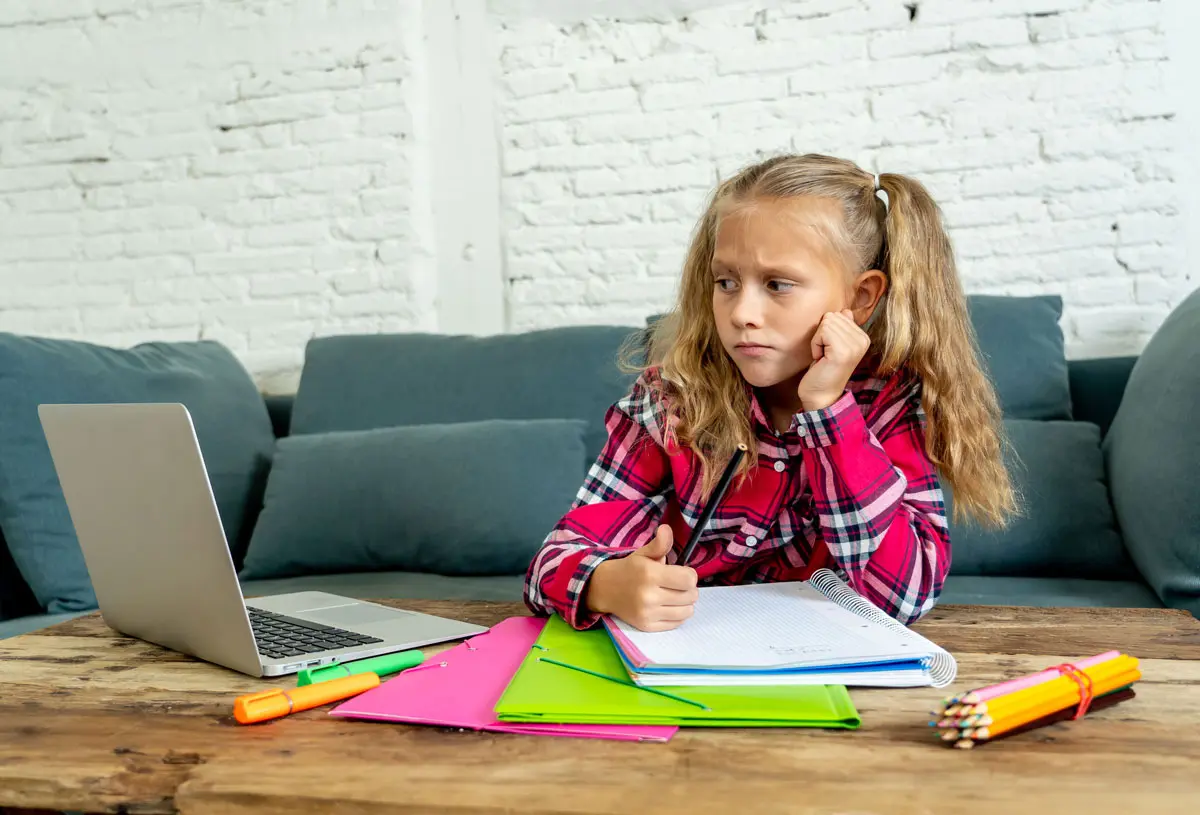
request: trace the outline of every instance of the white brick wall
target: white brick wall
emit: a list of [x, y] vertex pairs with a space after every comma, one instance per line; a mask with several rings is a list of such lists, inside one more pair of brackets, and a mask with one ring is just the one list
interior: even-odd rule
[[531, 18], [529, 3], [502, 21], [503, 194], [512, 325], [518, 329], [569, 322], [633, 321], [669, 303], [688, 236], [714, 181], [752, 158], [775, 151], [828, 152], [854, 159], [870, 170], [911, 173], [926, 181], [946, 211], [968, 291], [999, 293], [1059, 292], [1066, 298], [1065, 328], [1073, 357], [1136, 352], [1173, 304], [1200, 282], [1183, 263], [1175, 176], [1181, 136], [1164, 76], [1166, 49], [1161, 4], [1147, 0], [811, 0], [786, 3], [691, 4], [697, 9], [620, 18]]
[[427, 181], [417, 169], [426, 162], [425, 110], [414, 110], [412, 85], [424, 81], [419, 2], [354, 0], [327, 3], [175, 0], [5, 0], [0, 13], [0, 330], [79, 338], [120, 345], [146, 339], [216, 338], [230, 346], [267, 387], [279, 379], [294, 380], [306, 340], [315, 333], [432, 329], [434, 292]]
[[670, 302], [685, 245], [704, 198], [717, 178], [759, 155], [782, 149], [844, 154], [872, 170], [910, 172], [927, 181], [946, 209], [969, 291], [1062, 293], [1070, 351], [1074, 357], [1136, 352], [1173, 304], [1200, 282], [1186, 266], [1178, 198], [1195, 148], [1180, 130], [1162, 7], [1191, 0], [822, 0], [744, 3], [689, 0], [3, 0], [0, 17], [0, 330], [127, 344], [146, 339], [214, 337], [228, 344], [269, 390], [293, 386], [306, 339], [316, 334], [385, 330], [512, 330], [579, 322], [637, 323]]

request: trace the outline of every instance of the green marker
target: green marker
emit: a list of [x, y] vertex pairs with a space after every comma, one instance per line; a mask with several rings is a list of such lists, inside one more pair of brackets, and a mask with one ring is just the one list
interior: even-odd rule
[[421, 664], [424, 660], [424, 654], [418, 650], [409, 650], [343, 664], [336, 664], [317, 668], [305, 669], [299, 672], [297, 686], [301, 687], [352, 675], [372, 672], [378, 674], [381, 678], [386, 675], [396, 673]]

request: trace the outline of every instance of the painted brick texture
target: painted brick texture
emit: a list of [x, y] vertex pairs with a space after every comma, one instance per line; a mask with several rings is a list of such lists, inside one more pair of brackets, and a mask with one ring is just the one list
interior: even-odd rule
[[649, 19], [562, 21], [512, 20], [502, 26], [503, 193], [511, 319], [516, 329], [563, 323], [633, 321], [669, 303], [688, 237], [711, 186], [745, 162], [779, 151], [827, 152], [853, 159], [870, 171], [909, 173], [925, 181], [945, 211], [967, 291], [1018, 294], [1057, 292], [1064, 296], [1069, 354], [1086, 357], [1136, 352], [1173, 304], [1197, 284], [1182, 265], [1175, 183], [1177, 131], [1164, 77], [1166, 55], [1159, 3], [1070, 0], [939, 1], [813, 0], [773, 5], [744, 3]]

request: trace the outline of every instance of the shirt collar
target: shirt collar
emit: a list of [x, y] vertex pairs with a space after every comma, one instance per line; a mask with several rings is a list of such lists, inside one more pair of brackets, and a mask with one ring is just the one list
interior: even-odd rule
[[766, 414], [753, 388], [746, 383], [746, 389], [751, 408], [751, 420], [756, 430], [760, 430], [765, 429], [773, 433], [774, 429], [772, 424]]
[[767, 436], [777, 443], [796, 433], [798, 423], [796, 416], [792, 416], [788, 429], [782, 433], [777, 432], [773, 423], [752, 387], [747, 384], [746, 386], [749, 399], [752, 425], [757, 436]]

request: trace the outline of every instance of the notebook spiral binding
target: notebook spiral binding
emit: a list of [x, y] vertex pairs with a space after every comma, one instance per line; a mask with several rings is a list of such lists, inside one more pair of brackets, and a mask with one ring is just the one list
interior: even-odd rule
[[901, 636], [912, 639], [933, 650], [933, 658], [920, 660], [929, 671], [933, 687], [943, 688], [953, 682], [957, 674], [957, 663], [951, 654], [905, 626], [855, 592], [830, 569], [823, 568], [815, 571], [808, 580], [810, 585], [831, 601], [863, 618], [876, 623]]

